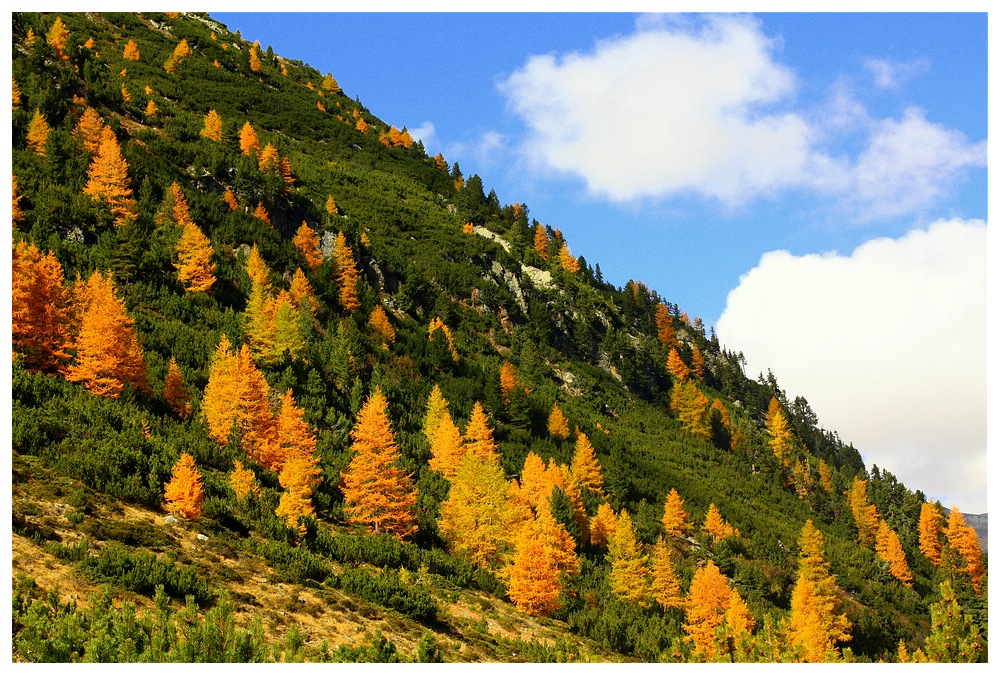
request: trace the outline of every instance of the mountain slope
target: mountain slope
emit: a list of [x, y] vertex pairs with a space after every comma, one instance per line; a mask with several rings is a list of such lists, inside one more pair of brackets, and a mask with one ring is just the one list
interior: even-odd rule
[[[923, 498], [883, 471], [867, 472], [857, 450], [821, 428], [804, 398], [789, 400], [774, 379], [748, 380], [740, 356], [722, 349], [713, 334], [639, 281], [614, 288], [586, 260], [572, 258], [560, 231], [533, 221], [524, 203], [503, 204], [478, 176], [464, 176], [340, 91], [333, 77], [249, 44], [204, 14], [60, 14], [68, 35], [53, 34], [56, 15], [14, 14], [13, 172], [15, 180], [15, 239], [53, 253], [68, 280], [110, 270], [142, 345], [151, 390], [126, 386], [119, 398], [96, 396], [56, 374], [37, 373], [20, 342], [13, 370], [15, 576], [42, 549], [65, 569], [154, 610], [158, 583], [178, 608], [185, 595], [221, 613], [228, 591], [241, 627], [251, 615], [265, 615], [264, 633], [246, 644], [283, 643], [236, 654], [238, 658], [389, 660], [393, 643], [407, 657], [459, 660], [569, 659], [682, 660], [692, 657], [682, 610], [624, 600], [611, 589], [612, 556], [584, 532], [601, 503], [631, 516], [638, 544], [649, 552], [663, 532], [664, 503], [671, 488], [683, 497], [693, 532], [676, 540], [675, 564], [686, 594], [697, 571], [716, 565], [746, 602], [759, 628], [789, 617], [801, 534], [807, 519], [819, 526], [853, 634], [843, 658], [894, 660], [898, 643], [923, 646], [941, 580], [950, 579], [985, 634], [985, 594], [974, 589], [957, 558], [937, 568], [918, 549]], [[527, 486], [526, 459], [570, 467], [581, 431], [590, 440], [601, 468], [603, 491], [582, 489], [574, 506], [570, 481], [553, 490], [552, 515], [574, 540], [580, 573], [566, 583], [550, 619], [529, 618], [509, 603], [506, 565], [475, 566], [438, 521], [454, 483], [427, 465], [433, 450], [423, 430], [429, 398], [437, 385], [463, 433], [478, 401], [488, 414], [504, 476]], [[253, 347], [274, 415], [289, 389], [310, 428], [322, 478], [300, 531], [275, 515], [288, 480], [254, 456], [239, 433], [214, 441], [204, 419], [213, 357], [224, 334], [233, 345]], [[357, 414], [377, 387], [385, 394], [402, 467], [415, 480], [417, 534], [407, 543], [368, 534], [346, 516], [343, 487]], [[108, 205], [85, 194], [94, 162], [78, 127], [88, 108], [96, 110], [120, 147], [135, 204], [132, 216], [119, 219]], [[862, 479], [864, 495], [900, 539], [914, 577], [912, 588], [900, 583], [870, 545], [858, 545], [859, 530], [845, 492]], [[54, 639], [44, 618], [73, 610], [41, 607], [52, 580], [39, 589], [21, 581], [15, 613], [15, 656], [36, 661]], [[201, 518], [190, 525], [163, 525], [164, 487], [181, 452], [191, 455], [205, 482]], [[187, 217], [209, 238], [215, 279], [210, 291], [189, 292], [177, 275], [179, 224]], [[312, 621], [248, 589], [249, 576], [280, 579], [318, 608]], [[268, 303], [287, 318], [284, 348], [273, 351], [255, 322]], [[164, 389], [172, 358], [180, 369], [194, 415], [178, 415]], [[236, 496], [229, 481], [236, 460], [252, 467], [261, 491], [245, 500]], [[717, 542], [700, 527], [712, 504], [740, 534]], [[323, 261], [314, 268], [294, 240], [303, 223], [317, 235]], [[315, 305], [277, 300], [292, 293], [297, 269], [308, 279]], [[356, 303], [344, 294], [343, 269], [352, 260], [360, 272]], [[569, 418], [571, 437], [549, 431], [554, 404]], [[246, 268], [254, 246], [269, 270], [261, 284]], [[66, 631], [60, 636], [106, 661], [116, 657]], [[347, 624], [372, 638], [366, 653], [346, 639]], [[224, 121], [218, 140], [202, 133], [211, 110]], [[393, 339], [369, 322], [375, 307], [384, 308]], [[505, 389], [500, 374], [509, 363], [520, 383]], [[775, 409], [789, 427], [778, 446]], [[37, 116], [52, 129], [39, 145]], [[178, 216], [178, 190], [190, 215]], [[139, 59], [124, 56], [131, 39]], [[259, 142], [251, 149], [247, 125]]]

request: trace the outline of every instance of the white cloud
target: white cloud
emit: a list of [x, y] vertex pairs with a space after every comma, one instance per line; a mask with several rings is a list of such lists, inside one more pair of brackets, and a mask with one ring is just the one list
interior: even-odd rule
[[987, 154], [986, 141], [970, 145], [961, 133], [927, 121], [922, 111], [912, 107], [906, 110], [901, 120], [884, 120], [876, 124], [867, 148], [859, 156], [853, 171], [852, 195], [866, 206], [867, 215], [871, 217], [897, 216], [934, 203], [960, 176], [968, 167], [985, 167]]
[[950, 507], [953, 502], [966, 512], [986, 512], [986, 225], [981, 221], [936, 221], [926, 230], [914, 230], [899, 239], [876, 239], [861, 245], [849, 256], [833, 254], [795, 256], [785, 251], [768, 252], [728, 296], [726, 309], [716, 325], [722, 343], [745, 353], [748, 375], [771, 369], [790, 398], [803, 395], [824, 425], [860, 450], [870, 469], [872, 463], [893, 473], [911, 489], [919, 489]]
[[[499, 85], [513, 112], [522, 118], [531, 132], [521, 148], [536, 166], [581, 177], [591, 192], [618, 202], [696, 193], [731, 205], [801, 187], [827, 197], [842, 200], [854, 211], [876, 216], [911, 212], [936, 200], [969, 168], [985, 166], [985, 142], [971, 145], [962, 134], [927, 121], [922, 112], [910, 108], [901, 119], [871, 120], [865, 107], [835, 82], [830, 107], [808, 113], [794, 109], [795, 73], [775, 59], [776, 42], [764, 35], [757, 21], [743, 16], [711, 15], [703, 18], [642, 16], [635, 34], [599, 42], [591, 53], [535, 55]], [[922, 62], [903, 64], [872, 60], [870, 68], [880, 67], [884, 81], [899, 82], [904, 70], [916, 72]], [[858, 133], [863, 134], [856, 157], [836, 147]]]
[[407, 127], [407, 130], [415, 140], [420, 140], [426, 148], [434, 137], [435, 131], [435, 125], [429, 121], [425, 121], [419, 126], [411, 129]]
[[907, 62], [900, 62], [890, 59], [869, 58], [865, 60], [864, 66], [871, 74], [876, 87], [884, 89], [898, 89], [908, 80], [926, 72], [930, 69], [927, 59], [918, 59]]
[[506, 145], [506, 139], [503, 135], [493, 131], [486, 131], [481, 133], [470, 142], [459, 142], [450, 144], [446, 149], [445, 156], [464, 156], [474, 158], [479, 166], [487, 167], [495, 165], [504, 152]]

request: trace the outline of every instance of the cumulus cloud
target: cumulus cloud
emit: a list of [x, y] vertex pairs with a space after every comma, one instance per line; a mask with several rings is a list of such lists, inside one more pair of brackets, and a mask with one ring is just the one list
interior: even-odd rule
[[899, 239], [880, 238], [864, 243], [847, 256], [834, 253], [795, 256], [786, 251], [767, 252], [727, 298], [727, 306], [716, 327], [722, 343], [745, 354], [748, 374], [772, 370], [789, 397], [805, 396], [823, 424], [859, 449], [867, 463], [890, 471], [911, 489], [918, 489], [950, 506], [954, 503], [967, 512], [986, 512], [986, 224], [981, 221], [936, 221], [929, 228], [914, 230]]
[[[776, 59], [777, 46], [751, 17], [711, 15], [698, 20], [642, 16], [633, 34], [600, 42], [591, 53], [535, 55], [498, 85], [512, 110], [530, 129], [522, 151], [538, 167], [581, 177], [591, 192], [618, 202], [696, 193], [731, 205], [801, 187], [828, 197], [847, 199], [858, 212], [871, 208], [878, 215], [905, 213], [937, 199], [968, 168], [985, 166], [985, 143], [971, 144], [959, 133], [929, 122], [917, 109], [908, 110], [901, 120], [870, 120], [862, 104], [845, 94], [835, 97], [836, 109], [819, 114], [795, 109], [795, 73]], [[865, 148], [854, 157], [837, 150], [838, 134], [855, 133], [861, 124]], [[905, 65], [883, 62], [882, 77], [898, 82]], [[888, 198], [871, 191], [883, 179], [891, 190]], [[928, 144], [925, 149], [906, 148], [905, 143]]]
[[472, 156], [480, 166], [492, 166], [496, 164], [506, 147], [506, 140], [503, 135], [494, 131], [486, 131], [481, 133], [470, 142], [459, 142], [448, 145], [446, 156]]

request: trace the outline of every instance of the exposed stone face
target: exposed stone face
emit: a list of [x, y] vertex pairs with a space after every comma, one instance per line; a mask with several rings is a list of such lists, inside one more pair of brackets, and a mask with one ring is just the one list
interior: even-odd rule
[[551, 272], [539, 269], [522, 263], [521, 268], [522, 274], [528, 277], [537, 288], [544, 289], [550, 289], [554, 287]]

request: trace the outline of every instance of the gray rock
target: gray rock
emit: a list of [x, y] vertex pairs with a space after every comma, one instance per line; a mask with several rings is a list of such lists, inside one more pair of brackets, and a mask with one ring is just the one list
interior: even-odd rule
[[209, 540], [209, 537], [203, 534], [199, 533], [195, 537], [200, 541], [204, 542]]
[[167, 524], [171, 525], [178, 524], [180, 521], [176, 517], [172, 515], [169, 515], [164, 518], [164, 523]]

